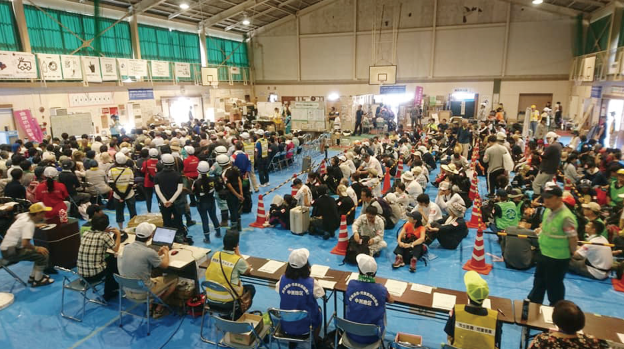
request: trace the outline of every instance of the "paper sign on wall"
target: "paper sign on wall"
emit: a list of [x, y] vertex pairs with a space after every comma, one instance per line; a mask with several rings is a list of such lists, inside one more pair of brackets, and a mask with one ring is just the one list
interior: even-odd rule
[[38, 59], [42, 78], [49, 81], [52, 80], [62, 80], [63, 77], [62, 72], [60, 56], [59, 55], [41, 54], [37, 54]]
[[65, 80], [82, 80], [82, 72], [80, 62], [80, 56], [61, 55], [61, 59], [63, 78]]
[[151, 61], [152, 76], [155, 77], [169, 77], [170, 73], [169, 62], [163, 61]]
[[582, 81], [593, 81], [594, 79], [595, 62], [596, 58], [595, 56], [590, 56], [592, 57], [586, 57], [583, 61], [583, 66], [581, 78]]
[[35, 55], [27, 53], [4, 51], [0, 51], [0, 78], [13, 79], [37, 79], [37, 71]]
[[113, 98], [113, 92], [98, 92], [96, 93], [74, 93], [68, 95], [69, 99], [69, 106], [72, 107], [90, 106], [101, 105], [110, 105], [114, 103]]
[[136, 60], [132, 59], [134, 60], [128, 60], [127, 62], [128, 70], [126, 75], [138, 77], [147, 77], [148, 75], [147, 61], [145, 60]]
[[240, 73], [240, 68], [238, 67], [230, 67], [229, 70], [230, 70], [230, 74], [235, 75], [239, 75]]
[[100, 62], [98, 57], [93, 57], [83, 56], [82, 59], [84, 75], [85, 75], [85, 80], [89, 82], [102, 82], [102, 79], [100, 71]]
[[114, 81], [118, 80], [117, 71], [117, 64], [116, 59], [112, 58], [107, 58], [101, 57], [99, 58], [100, 62], [102, 79], [104, 81]]
[[176, 62], [175, 65], [175, 74], [177, 78], [190, 78], [191, 76], [191, 68], [190, 63], [182, 63]]

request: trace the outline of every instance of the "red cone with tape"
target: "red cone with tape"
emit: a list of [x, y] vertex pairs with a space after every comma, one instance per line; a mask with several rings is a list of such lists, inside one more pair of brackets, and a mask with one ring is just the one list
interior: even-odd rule
[[469, 194], [469, 198], [474, 201], [479, 195], [478, 184], [478, 180], [477, 176], [476, 171], [474, 171], [470, 189]]
[[342, 255], [346, 255], [346, 253], [348, 242], [348, 234], [346, 220], [346, 216], [342, 214], [341, 219], [340, 228], [339, 232], [338, 241], [337, 245], [331, 250], [332, 254]]
[[492, 268], [492, 264], [485, 264], [485, 255], [483, 237], [483, 230], [479, 229], [476, 237], [472, 257], [463, 267], [464, 270], [468, 270], [475, 271], [480, 274], [487, 275], [489, 274]]
[[326, 166], [326, 160], [323, 160], [321, 163], [320, 169], [319, 171], [321, 175], [325, 175], [327, 173]]
[[474, 200], [474, 204], [471, 219], [466, 225], [470, 228], [476, 228], [481, 230], [485, 230], [487, 228], [486, 227], [482, 219], [481, 210], [481, 199], [479, 195], [477, 195]]
[[399, 161], [397, 167], [396, 173], [395, 175], [395, 179], [400, 179], [403, 169], [403, 160], [400, 156]]
[[267, 223], [267, 217], [265, 211], [263, 199], [263, 195], [259, 195], [258, 198], [258, 204], [257, 217], [256, 221], [250, 224], [251, 227], [260, 228], [264, 228], [265, 226], [264, 225], [266, 221]]
[[383, 184], [382, 191], [383, 194], [387, 193], [391, 188], [391, 182], [390, 173], [390, 169], [388, 168], [386, 168], [386, 172], [384, 178]]

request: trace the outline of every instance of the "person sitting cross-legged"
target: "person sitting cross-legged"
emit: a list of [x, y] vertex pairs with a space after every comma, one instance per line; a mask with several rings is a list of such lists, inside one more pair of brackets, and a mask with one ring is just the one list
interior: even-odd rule
[[[576, 274], [595, 279], [602, 280], [608, 278], [613, 262], [613, 257], [610, 246], [586, 244], [577, 249], [570, 260], [570, 271]], [[610, 242], [600, 234], [604, 229], [604, 224], [597, 220], [587, 222], [585, 229], [588, 236], [587, 241], [591, 243], [606, 244]]]
[[405, 265], [405, 260], [410, 260], [410, 272], [415, 272], [417, 262], [428, 249], [424, 243], [426, 236], [426, 230], [422, 223], [422, 216], [420, 212], [416, 211], [413, 211], [407, 214], [408, 220], [401, 230], [397, 239], [398, 244], [394, 251], [396, 258], [392, 268], [398, 268]]

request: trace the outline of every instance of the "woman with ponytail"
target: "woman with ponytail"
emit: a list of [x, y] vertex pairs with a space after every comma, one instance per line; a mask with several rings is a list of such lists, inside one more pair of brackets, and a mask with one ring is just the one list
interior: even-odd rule
[[46, 219], [58, 216], [59, 210], [63, 209], [67, 211], [69, 206], [68, 201], [69, 194], [64, 184], [60, 183], [55, 180], [59, 173], [57, 169], [53, 167], [46, 167], [43, 174], [45, 180], [39, 184], [35, 190], [35, 197], [37, 202], [42, 202], [46, 207], [50, 207], [53, 209], [45, 214]]

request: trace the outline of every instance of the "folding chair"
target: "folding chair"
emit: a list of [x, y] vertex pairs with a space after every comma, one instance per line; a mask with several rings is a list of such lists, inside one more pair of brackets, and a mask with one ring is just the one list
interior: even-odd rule
[[[339, 343], [349, 349], [373, 349], [377, 348], [386, 349], [383, 341], [384, 335], [382, 332], [381, 327], [376, 325], [359, 323], [336, 317], [334, 320], [334, 324], [336, 328], [336, 332], [334, 344], [334, 348], [338, 348]], [[349, 339], [347, 334], [350, 334], [362, 336], [376, 336], [379, 338], [376, 342], [369, 344], [359, 344]], [[341, 332], [340, 340], [337, 338]]]
[[[284, 310], [273, 308], [269, 308], [268, 311], [271, 322], [271, 328], [269, 340], [269, 347], [272, 348], [272, 343], [274, 339], [277, 340], [278, 348], [279, 349], [281, 348], [280, 341], [285, 341], [289, 343], [300, 343], [309, 342], [310, 349], [314, 346], [314, 341], [313, 328], [307, 311], [303, 310]], [[310, 323], [309, 330], [307, 333], [300, 335], [293, 335], [285, 333], [282, 328], [282, 323], [301, 321], [302, 320], [306, 320]]]
[[[172, 311], [171, 307], [162, 301], [159, 296], [153, 293], [144, 283], [141, 279], [127, 278], [121, 276], [117, 274], [113, 274], [115, 279], [119, 285], [122, 292], [119, 292], [119, 327], [123, 327], [122, 320], [123, 314], [127, 314], [133, 316], [147, 319], [147, 335], [150, 336], [150, 305], [152, 300], [167, 307], [171, 311]], [[146, 305], [146, 316], [138, 315], [131, 312], [122, 310], [122, 293], [125, 293], [125, 287], [140, 292], [146, 292], [146, 299], [137, 300], [126, 296], [127, 299], [134, 303], [138, 304], [145, 303]]]
[[[100, 299], [100, 295], [97, 286], [101, 285], [104, 281], [104, 278], [93, 283], [90, 283], [79, 274], [72, 270], [57, 266], [54, 266], [56, 270], [71, 274], [74, 278], [74, 280], [70, 280], [67, 275], [63, 275], [63, 282], [61, 302], [61, 310], [60, 312], [61, 316], [75, 321], [82, 322], [85, 312], [86, 303], [88, 302], [104, 306], [108, 305], [105, 300]], [[82, 316], [79, 318], [67, 315], [66, 316], [64, 308], [65, 302], [65, 290], [76, 292], [82, 296]], [[98, 298], [91, 298], [86, 294], [90, 289]]]
[[[20, 277], [7, 267], [19, 263], [17, 262], [9, 262], [9, 261], [5, 259], [0, 257], [0, 269], [4, 269], [7, 273], [13, 277], [15, 281], [11, 288], [9, 292], [13, 292], [12, 291], [15, 286], [15, 283], [19, 282], [21, 284], [25, 287], [28, 287], [27, 283], [23, 281]], [[3, 239], [3, 238], [0, 234], [0, 243]]]
[[203, 281], [201, 284], [202, 291], [206, 297], [203, 309], [202, 310], [202, 319], [200, 329], [200, 339], [204, 342], [212, 344], [216, 344], [203, 336], [205, 316], [206, 312], [208, 312], [211, 318], [216, 314], [223, 316], [228, 315], [234, 320], [238, 302], [232, 302], [232, 306], [231, 310], [224, 307], [229, 303], [223, 302], [216, 302], [208, 299], [207, 293], [210, 289], [216, 292], [228, 292], [234, 300], [236, 297], [231, 290], [217, 283], [210, 281]]
[[[215, 348], [218, 349], [219, 346], [241, 349], [255, 349], [262, 347], [269, 349], [266, 345], [263, 340], [269, 329], [264, 326], [261, 332], [257, 333], [254, 327], [251, 323], [233, 321], [220, 318], [220, 317], [212, 315], [211, 317], [214, 321], [217, 332], [223, 333], [222, 339], [215, 342]], [[249, 332], [253, 337], [252, 344], [247, 346], [237, 343], [232, 343], [230, 339], [230, 334], [247, 334]]]

